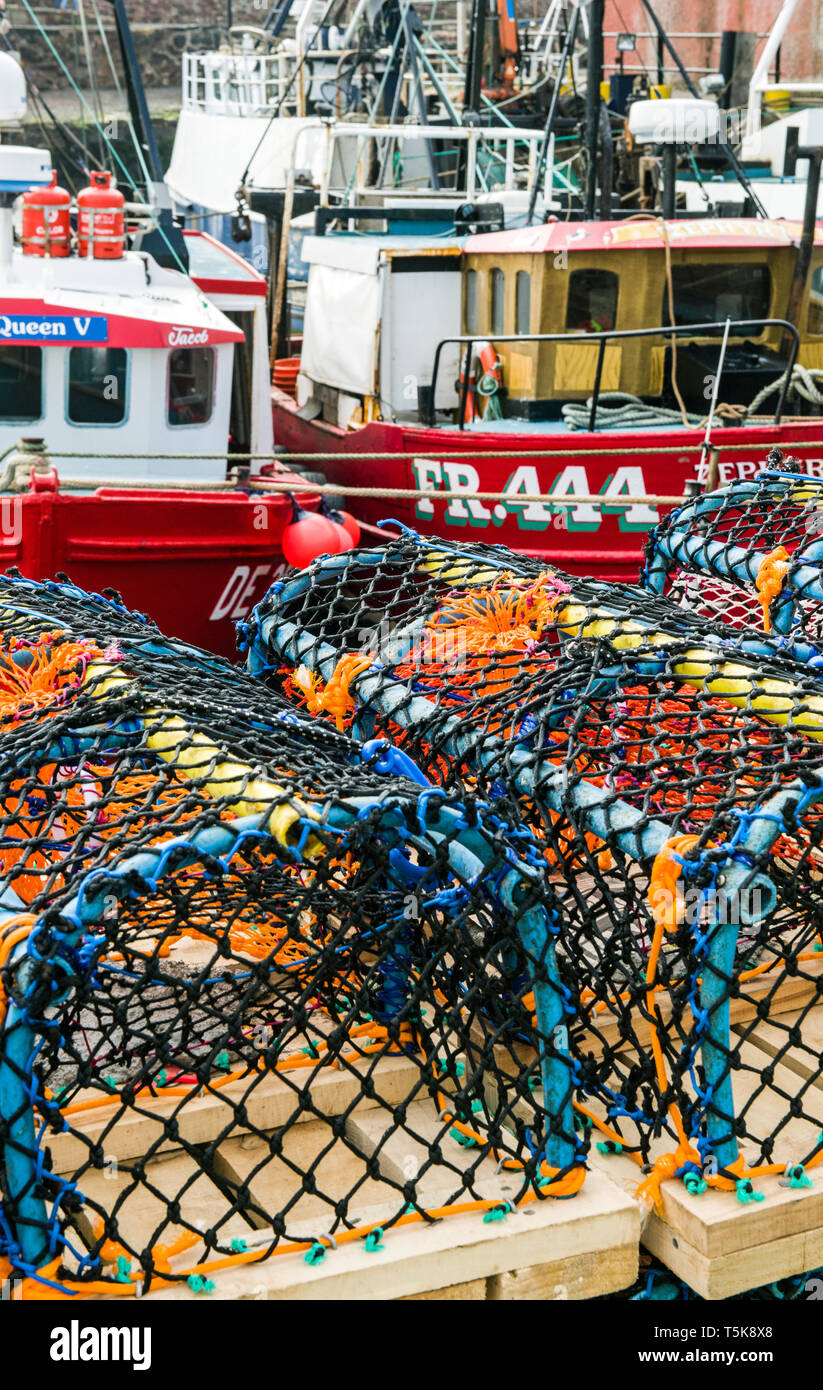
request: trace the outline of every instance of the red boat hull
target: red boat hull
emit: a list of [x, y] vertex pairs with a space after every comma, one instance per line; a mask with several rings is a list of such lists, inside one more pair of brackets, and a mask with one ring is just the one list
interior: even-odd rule
[[245, 617], [285, 566], [281, 546], [282, 531], [291, 517], [291, 506], [283, 497], [197, 491], [155, 491], [106, 488], [84, 497], [49, 489], [0, 498], [0, 570], [16, 565], [26, 577], [43, 580], [64, 571], [77, 586], [98, 592], [109, 587], [120, 591], [127, 606], [148, 614], [167, 633], [226, 656], [236, 656], [235, 622]]
[[[462, 431], [375, 422], [347, 432], [325, 422], [300, 419], [295, 401], [275, 388], [272, 393], [275, 443], [288, 454], [327, 455], [313, 465], [334, 484], [370, 488], [431, 488], [431, 500], [351, 497], [346, 504], [367, 523], [392, 518], [424, 534], [503, 544], [574, 573], [626, 581], [637, 580], [645, 541], [656, 520], [676, 504], [652, 508], [631, 500], [642, 495], [682, 497], [687, 481], [698, 478], [703, 436], [697, 429], [563, 432], [548, 429], [498, 432]], [[775, 445], [799, 458], [808, 473], [823, 477], [823, 420], [805, 419], [774, 425], [715, 428], [712, 438], [719, 451], [718, 485], [757, 473]], [[471, 502], [473, 475], [478, 479], [474, 491], [506, 494], [504, 502]], [[549, 496], [552, 501], [536, 507], [519, 502], [517, 494]], [[438, 499], [438, 490], [465, 488], [466, 500]], [[603, 503], [557, 506], [583, 495], [603, 496]]]

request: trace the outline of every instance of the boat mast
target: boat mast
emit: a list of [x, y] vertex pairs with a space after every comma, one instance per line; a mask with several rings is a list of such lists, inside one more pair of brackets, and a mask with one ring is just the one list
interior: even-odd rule
[[585, 216], [587, 220], [594, 220], [596, 213], [598, 135], [600, 123], [601, 85], [603, 74], [603, 42], [604, 0], [592, 0], [590, 5], [586, 91], [585, 146], [587, 156], [586, 179]]
[[140, 235], [140, 249], [150, 253], [159, 264], [172, 269], [188, 270], [188, 253], [182, 231], [173, 219], [171, 201], [162, 173], [160, 157], [124, 0], [109, 0], [113, 8], [124, 72], [130, 116], [139, 147], [143, 154], [148, 181], [146, 194], [157, 224], [156, 228]]

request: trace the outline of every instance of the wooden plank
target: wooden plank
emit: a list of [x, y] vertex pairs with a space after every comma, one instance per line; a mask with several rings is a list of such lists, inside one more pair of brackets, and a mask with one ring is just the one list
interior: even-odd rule
[[402, 1296], [398, 1301], [485, 1301], [489, 1282], [485, 1277], [469, 1282], [442, 1288]]
[[[420, 1067], [413, 1058], [398, 1055], [363, 1061], [340, 1068], [325, 1066], [277, 1074], [261, 1073], [234, 1081], [220, 1090], [189, 1097], [142, 1099], [126, 1110], [119, 1099], [104, 1108], [80, 1112], [67, 1117], [73, 1128], [86, 1137], [70, 1132], [48, 1137], [55, 1173], [73, 1173], [89, 1165], [89, 1145], [101, 1145], [106, 1159], [122, 1162], [144, 1155], [174, 1150], [185, 1144], [208, 1143], [220, 1134], [251, 1129], [270, 1131], [293, 1122], [308, 1122], [320, 1115], [337, 1116], [356, 1104], [368, 1107], [382, 1100], [393, 1106], [404, 1100], [420, 1081]], [[173, 1139], [164, 1131], [172, 1116], [177, 1125], [177, 1137]], [[368, 1076], [375, 1094], [364, 1094], [364, 1077]], [[235, 1107], [243, 1105], [246, 1121], [240, 1124]], [[312, 1102], [306, 1109], [299, 1108], [305, 1093]]]
[[[648, 1214], [643, 1226], [641, 1243], [704, 1298], [730, 1297], [766, 1283], [810, 1270], [823, 1259], [823, 1172], [812, 1168], [809, 1172], [811, 1188], [784, 1188], [776, 1176], [755, 1179], [755, 1188], [765, 1196], [762, 1202], [739, 1203], [734, 1193], [710, 1188], [699, 1196], [691, 1196], [679, 1179], [661, 1184], [661, 1212]], [[754, 1032], [749, 1024], [737, 1026], [737, 1050], [744, 1068], [732, 1072], [736, 1114], [743, 1114], [748, 1126], [759, 1138], [778, 1130], [773, 1159], [778, 1162], [800, 1159], [815, 1147], [823, 1121], [823, 1089], [806, 1059], [799, 1071], [796, 1051], [792, 1067], [786, 1059], [775, 1063], [776, 1045], [769, 1039], [774, 1023], [758, 1023]], [[627, 1155], [600, 1156], [593, 1148], [591, 1162], [614, 1179], [628, 1193], [635, 1192], [644, 1176]], [[805, 1116], [790, 1116], [790, 1102], [800, 1091]], [[652, 1160], [674, 1147], [666, 1138], [652, 1145]], [[750, 1165], [757, 1158], [753, 1143], [744, 1139], [740, 1146]], [[823, 1020], [823, 1010], [815, 1010], [815, 1024], [807, 1032], [811, 1045]], [[763, 1068], [772, 1068], [771, 1082], [763, 1085]]]
[[[772, 1022], [773, 1014], [766, 1020], [759, 1020], [752, 1026], [737, 1024], [734, 1031], [762, 1050], [770, 1058], [780, 1057], [781, 1064], [801, 1078], [819, 1088], [823, 1088], [820, 1059], [823, 1054], [823, 1004], [819, 1004], [781, 1020], [780, 1025]], [[788, 1030], [796, 1020], [799, 1026], [802, 1040], [800, 1046], [788, 1046]]]
[[[227, 1247], [233, 1236], [249, 1235], [250, 1226], [235, 1214], [226, 1220], [230, 1207], [226, 1197], [190, 1155], [179, 1152], [164, 1156], [145, 1164], [145, 1177], [138, 1179], [123, 1168], [84, 1174], [81, 1186], [86, 1199], [97, 1204], [116, 1222], [116, 1229], [107, 1223], [107, 1234], [112, 1239], [122, 1241], [138, 1253], [153, 1243], [168, 1243], [186, 1227], [219, 1227], [220, 1243]], [[94, 1240], [94, 1226], [100, 1215], [90, 1206], [86, 1206], [78, 1217], [78, 1224], [86, 1239]], [[180, 1221], [170, 1221], [168, 1209], [169, 1201], [178, 1201], [180, 1210]]]
[[[480, 1214], [453, 1215], [426, 1227], [419, 1222], [386, 1233], [381, 1251], [367, 1252], [361, 1240], [342, 1245], [315, 1266], [307, 1265], [300, 1255], [275, 1256], [258, 1266], [247, 1265], [213, 1274], [215, 1289], [212, 1298], [227, 1299], [248, 1298], [294, 1300], [397, 1299], [545, 1265], [549, 1254], [553, 1263], [581, 1259], [585, 1267], [611, 1249], [634, 1250], [632, 1269], [628, 1254], [616, 1262], [614, 1277], [623, 1288], [636, 1277], [640, 1217], [637, 1205], [601, 1172], [591, 1172], [580, 1194], [567, 1201], [546, 1200], [530, 1202], [499, 1222], [485, 1223]], [[179, 1301], [195, 1296], [185, 1286], [153, 1292], [150, 1298]]]
[[[780, 1211], [779, 1203], [786, 1190], [778, 1187], [776, 1178], [767, 1178], [758, 1182], [758, 1189], [767, 1194], [764, 1206], [775, 1212], [773, 1234], [768, 1240], [708, 1256], [691, 1244], [670, 1222], [671, 1208], [666, 1213], [666, 1220], [651, 1216], [643, 1231], [642, 1244], [703, 1297], [709, 1299], [728, 1298], [768, 1283], [820, 1267], [823, 1262], [823, 1221], [821, 1217], [821, 1192], [817, 1190], [815, 1203], [808, 1202], [808, 1192], [802, 1201], [796, 1200], [793, 1212]], [[804, 1217], [803, 1229], [786, 1231], [786, 1226], [796, 1222], [785, 1219], [800, 1214]], [[749, 1206], [740, 1209], [743, 1216], [753, 1209]], [[802, 1194], [794, 1191], [794, 1199], [801, 1199]]]
[[510, 1271], [490, 1278], [487, 1287], [487, 1298], [497, 1300], [579, 1301], [607, 1295], [629, 1287], [638, 1276], [638, 1251], [635, 1242], [568, 1257], [548, 1263]]
[[[495, 1163], [487, 1156], [477, 1163], [477, 1152], [463, 1146], [450, 1135], [451, 1123], [442, 1122], [432, 1101], [416, 1101], [407, 1106], [405, 1123], [401, 1127], [383, 1107], [376, 1107], [351, 1115], [347, 1121], [347, 1134], [365, 1154], [374, 1154], [382, 1172], [399, 1184], [415, 1181], [417, 1198], [422, 1205], [434, 1207], [454, 1196], [457, 1201], [514, 1199], [523, 1185], [517, 1178], [504, 1170], [497, 1174]], [[433, 1150], [442, 1154], [443, 1161], [430, 1162]]]
[[[278, 1213], [283, 1213], [289, 1235], [302, 1230], [298, 1224], [314, 1218], [316, 1229], [311, 1234], [326, 1234], [335, 1222], [334, 1204], [349, 1197], [346, 1219], [356, 1225], [362, 1213], [379, 1207], [385, 1219], [401, 1210], [405, 1204], [402, 1193], [368, 1175], [365, 1159], [357, 1154], [322, 1121], [316, 1120], [289, 1129], [278, 1136], [282, 1149], [281, 1156], [273, 1155], [268, 1142], [255, 1135], [230, 1139], [221, 1144], [214, 1156], [214, 1169], [231, 1187], [247, 1189], [257, 1211], [249, 1210], [249, 1219], [258, 1227], [269, 1226]], [[304, 1173], [316, 1188], [314, 1192], [304, 1190]]]

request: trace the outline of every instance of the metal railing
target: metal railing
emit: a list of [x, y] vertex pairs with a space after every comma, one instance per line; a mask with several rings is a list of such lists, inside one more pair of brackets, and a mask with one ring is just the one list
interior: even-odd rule
[[[182, 54], [182, 105], [184, 110], [193, 110], [211, 114], [242, 116], [264, 115], [277, 106], [286, 91], [295, 59], [281, 49], [271, 53], [247, 53], [214, 51]], [[297, 98], [294, 92], [291, 103], [286, 99], [283, 114], [294, 114]]]
[[480, 334], [455, 336], [440, 340], [435, 351], [431, 385], [428, 389], [427, 424], [432, 428], [436, 422], [436, 390], [442, 350], [449, 345], [466, 345], [466, 352], [462, 368], [459, 429], [464, 430], [469, 390], [473, 347], [477, 343], [490, 341], [495, 345], [503, 344], [544, 343], [575, 343], [598, 344], [598, 350], [588, 429], [595, 431], [597, 407], [600, 394], [606, 345], [611, 341], [658, 337], [669, 339], [674, 336], [688, 336], [694, 339], [703, 339], [714, 333], [723, 333], [727, 326], [738, 337], [740, 330], [763, 329], [776, 326], [791, 336], [791, 346], [775, 412], [774, 423], [780, 424], [791, 377], [799, 349], [799, 331], [790, 321], [774, 318], [718, 321], [707, 323], [625, 330], [611, 330], [594, 333], [569, 332], [550, 334], [529, 334], [499, 335], [489, 338]]
[[[479, 192], [488, 191], [489, 181], [493, 188], [511, 189], [531, 181], [543, 136], [543, 130], [517, 129], [512, 127], [442, 126], [405, 124], [387, 125], [369, 125], [344, 122], [327, 126], [328, 142], [324, 176], [320, 188], [320, 203], [327, 203], [335, 145], [338, 140], [357, 141], [358, 147], [354, 157], [358, 173], [351, 185], [355, 193], [369, 187], [363, 175], [370, 162], [363, 159], [368, 142], [382, 140], [399, 143], [408, 141], [462, 143], [466, 145], [465, 184], [462, 190], [446, 190], [451, 194], [463, 196], [469, 201]], [[494, 160], [490, 181], [484, 175], [483, 158]], [[426, 191], [431, 192], [427, 174], [420, 179]], [[519, 148], [525, 156], [521, 165], [516, 158]]]

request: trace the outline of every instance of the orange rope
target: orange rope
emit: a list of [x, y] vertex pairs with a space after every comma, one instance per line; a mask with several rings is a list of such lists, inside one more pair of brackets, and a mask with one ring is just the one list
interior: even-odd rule
[[782, 544], [763, 558], [759, 567], [755, 582], [756, 589], [763, 612], [763, 624], [765, 633], [769, 633], [771, 629], [770, 604], [779, 595], [790, 566], [790, 555]]

